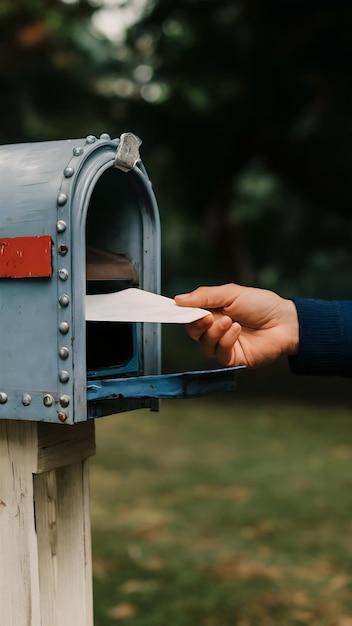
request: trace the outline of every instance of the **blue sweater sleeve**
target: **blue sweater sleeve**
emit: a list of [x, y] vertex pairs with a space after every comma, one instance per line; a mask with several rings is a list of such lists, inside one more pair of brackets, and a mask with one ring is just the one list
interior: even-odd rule
[[352, 301], [331, 301], [311, 299], [298, 299], [293, 299], [297, 310], [299, 323], [299, 349], [297, 355], [289, 357], [289, 363], [292, 373], [306, 375], [321, 375], [352, 376]]

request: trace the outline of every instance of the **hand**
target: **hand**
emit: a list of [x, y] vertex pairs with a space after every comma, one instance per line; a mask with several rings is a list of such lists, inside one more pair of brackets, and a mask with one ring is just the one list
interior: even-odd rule
[[216, 358], [223, 366], [238, 366], [243, 365], [252, 368], [271, 363], [282, 355], [294, 354], [298, 351], [299, 337], [299, 329], [297, 313], [293, 301], [287, 300], [268, 290], [246, 287], [233, 284], [211, 287], [201, 287], [188, 294], [177, 295], [175, 299], [176, 305], [206, 308], [212, 313], [197, 321], [186, 325], [187, 332], [200, 346], [205, 355]]

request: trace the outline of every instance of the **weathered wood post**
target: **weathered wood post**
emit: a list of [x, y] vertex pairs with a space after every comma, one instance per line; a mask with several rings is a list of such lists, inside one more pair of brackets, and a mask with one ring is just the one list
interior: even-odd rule
[[95, 452], [94, 422], [90, 421], [70, 427], [40, 423], [9, 420], [1, 420], [0, 425], [0, 604], [1, 624], [8, 626], [93, 626], [91, 543], [90, 531], [88, 457]]

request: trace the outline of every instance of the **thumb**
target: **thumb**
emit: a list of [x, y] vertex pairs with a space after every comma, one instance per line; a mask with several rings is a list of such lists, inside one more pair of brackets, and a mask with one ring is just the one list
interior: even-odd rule
[[176, 304], [181, 306], [200, 307], [200, 308], [213, 309], [222, 308], [230, 305], [233, 301], [237, 293], [236, 285], [230, 284], [225, 285], [208, 287], [200, 287], [189, 293], [176, 295], [175, 300]]

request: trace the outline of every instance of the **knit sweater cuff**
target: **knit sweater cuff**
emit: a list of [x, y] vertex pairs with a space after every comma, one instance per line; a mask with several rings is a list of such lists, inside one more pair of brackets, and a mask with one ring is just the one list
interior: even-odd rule
[[289, 357], [289, 363], [292, 373], [306, 375], [329, 375], [352, 376], [352, 301], [331, 301], [311, 299], [293, 299], [297, 310], [299, 323], [299, 349], [297, 355]]

